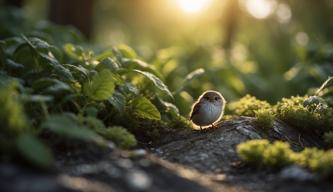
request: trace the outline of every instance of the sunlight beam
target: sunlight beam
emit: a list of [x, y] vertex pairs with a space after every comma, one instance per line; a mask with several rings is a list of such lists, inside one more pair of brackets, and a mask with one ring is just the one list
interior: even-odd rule
[[205, 9], [210, 5], [211, 1], [212, 0], [175, 0], [175, 2], [180, 9], [184, 12], [187, 13], [192, 14], [200, 12]]

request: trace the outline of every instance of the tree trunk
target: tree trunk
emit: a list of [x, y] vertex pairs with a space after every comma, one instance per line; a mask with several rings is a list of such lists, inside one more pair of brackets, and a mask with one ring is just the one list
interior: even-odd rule
[[225, 24], [223, 27], [225, 31], [225, 35], [222, 47], [225, 49], [227, 59], [229, 60], [230, 58], [230, 50], [232, 47], [233, 40], [237, 30], [238, 19], [239, 15], [239, 5], [238, 0], [229, 0], [228, 4], [226, 9], [227, 11], [224, 18], [226, 19]]
[[49, 19], [53, 22], [57, 24], [64, 25], [71, 25], [79, 29], [85, 36], [89, 38], [91, 36], [92, 22], [93, 4], [93, 0], [50, 0], [49, 7]]
[[7, 5], [17, 7], [22, 7], [22, 0], [6, 0], [4, 1], [5, 5]]

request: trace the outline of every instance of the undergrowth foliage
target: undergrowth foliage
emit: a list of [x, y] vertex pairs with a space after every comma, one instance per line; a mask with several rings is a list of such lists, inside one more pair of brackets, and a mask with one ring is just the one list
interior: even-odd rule
[[[45, 144], [43, 136], [53, 134], [62, 137], [72, 138], [104, 145], [109, 139], [121, 148], [131, 148], [136, 146], [137, 142], [134, 136], [148, 140], [158, 141], [161, 131], [180, 127], [185, 128], [190, 126], [187, 120], [179, 114], [179, 110], [175, 104], [174, 96], [179, 90], [172, 93], [163, 81], [164, 77], [161, 73], [141, 59], [134, 50], [124, 44], [101, 51], [97, 51], [85, 44], [80, 35], [67, 28], [51, 25], [46, 25], [47, 30], [41, 30], [37, 33], [33, 32], [26, 35], [14, 36], [0, 41], [0, 105], [0, 119], [2, 123], [0, 137], [0, 143], [1, 153], [10, 159], [17, 151], [27, 159], [41, 166], [48, 166], [52, 164], [52, 152]], [[181, 87], [184, 88], [195, 75], [191, 75]], [[55, 34], [54, 30], [60, 32]]]
[[269, 143], [269, 141], [264, 139], [259, 140], [252, 140], [242, 143], [237, 146], [237, 151], [239, 156], [243, 162], [256, 166], [263, 167], [269, 167], [280, 168], [289, 165], [294, 164], [311, 170], [317, 173], [322, 177], [328, 178], [333, 178], [333, 151], [331, 150], [326, 151], [315, 148], [306, 148], [300, 152], [295, 152], [291, 150], [289, 144], [285, 142], [280, 141], [276, 141], [273, 143]]

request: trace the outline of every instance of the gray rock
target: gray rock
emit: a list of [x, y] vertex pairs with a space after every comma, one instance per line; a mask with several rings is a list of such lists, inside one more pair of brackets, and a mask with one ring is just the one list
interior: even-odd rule
[[140, 170], [133, 170], [127, 174], [126, 179], [127, 177], [127, 182], [133, 190], [143, 191], [148, 189], [151, 187], [152, 183], [152, 179], [144, 172]]
[[285, 168], [281, 171], [279, 176], [283, 179], [287, 180], [304, 181], [313, 181], [316, 179], [313, 173], [312, 173], [305, 169], [298, 166], [293, 165]]

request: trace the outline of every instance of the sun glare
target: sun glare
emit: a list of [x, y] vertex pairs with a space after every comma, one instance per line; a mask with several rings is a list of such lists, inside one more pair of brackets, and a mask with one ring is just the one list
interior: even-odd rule
[[264, 19], [266, 18], [273, 12], [276, 5], [276, 1], [274, 0], [245, 0], [245, 6], [248, 12], [254, 17], [258, 19]]
[[211, 0], [175, 0], [176, 3], [181, 10], [187, 13], [197, 13], [203, 10], [208, 7], [211, 2]]

